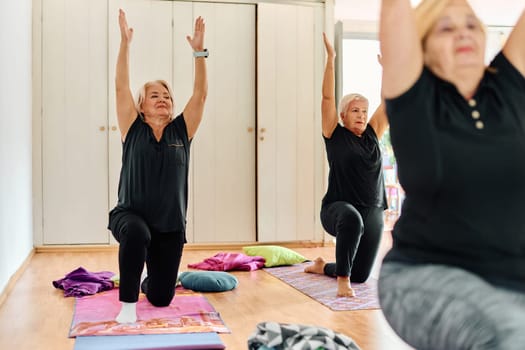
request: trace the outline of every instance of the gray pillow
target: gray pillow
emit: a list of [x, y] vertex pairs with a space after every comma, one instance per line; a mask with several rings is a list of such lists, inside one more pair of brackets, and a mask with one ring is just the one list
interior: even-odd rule
[[234, 275], [227, 272], [217, 271], [187, 271], [180, 273], [179, 280], [184, 288], [202, 292], [220, 292], [234, 289], [238, 284], [238, 280]]

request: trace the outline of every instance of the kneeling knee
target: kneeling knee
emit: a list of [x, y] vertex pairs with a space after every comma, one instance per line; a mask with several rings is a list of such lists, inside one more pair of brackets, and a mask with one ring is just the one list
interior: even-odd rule
[[363, 283], [367, 281], [370, 275], [370, 272], [366, 273], [355, 273], [355, 275], [353, 271], [350, 277], [350, 281], [354, 283]]
[[164, 298], [148, 298], [149, 301], [153, 306], [158, 307], [165, 307], [170, 305], [172, 299]]
[[151, 295], [147, 295], [148, 300], [153, 306], [158, 307], [164, 307], [169, 306], [171, 302], [173, 299], [174, 295], [157, 295], [153, 296]]
[[130, 223], [126, 228], [126, 234], [124, 238], [128, 243], [149, 244], [150, 236], [148, 230], [147, 232], [147, 227], [145, 227], [141, 225]]
[[339, 220], [339, 230], [347, 232], [353, 232], [362, 234], [364, 225], [362, 220], [359, 216], [355, 215], [347, 215]]

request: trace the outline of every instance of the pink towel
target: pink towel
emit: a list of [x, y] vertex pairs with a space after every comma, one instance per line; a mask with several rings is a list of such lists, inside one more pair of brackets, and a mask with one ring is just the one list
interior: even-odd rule
[[264, 258], [260, 256], [250, 256], [240, 253], [218, 253], [212, 257], [208, 258], [201, 262], [193, 264], [188, 264], [188, 267], [202, 270], [221, 271], [239, 270], [246, 271], [250, 271], [259, 269], [263, 267], [265, 262]]

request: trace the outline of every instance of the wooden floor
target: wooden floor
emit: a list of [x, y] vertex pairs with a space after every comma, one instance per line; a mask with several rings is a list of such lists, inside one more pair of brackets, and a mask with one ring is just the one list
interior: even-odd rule
[[[350, 336], [364, 350], [406, 350], [411, 348], [404, 344], [390, 329], [379, 310], [349, 311], [333, 311], [301, 293], [262, 270], [249, 272], [233, 271], [239, 280], [239, 286], [232, 291], [220, 293], [205, 293], [206, 297], [221, 315], [232, 334], [220, 334], [221, 338], [228, 349], [237, 350], [247, 349], [247, 339], [255, 329], [257, 323], [264, 321], [273, 321], [285, 323], [296, 323], [323, 326]], [[47, 252], [34, 254], [26, 268], [0, 307], [0, 349], [70, 350], [74, 348], [74, 340], [67, 337], [72, 317], [74, 299], [63, 297], [63, 292], [54, 288], [50, 281], [61, 278], [67, 273], [80, 266], [92, 272], [105, 270], [118, 272], [117, 250], [92, 252]], [[188, 249], [184, 252], [181, 270], [186, 270], [187, 263], [195, 263], [214, 255], [221, 250], [198, 250]], [[322, 247], [320, 248], [292, 248], [312, 260], [320, 255], [333, 259], [334, 247]]]

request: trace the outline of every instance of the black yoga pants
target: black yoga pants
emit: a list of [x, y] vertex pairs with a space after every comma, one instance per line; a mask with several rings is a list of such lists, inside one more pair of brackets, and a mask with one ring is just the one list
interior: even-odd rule
[[381, 240], [383, 229], [383, 208], [356, 207], [347, 202], [341, 201], [337, 201], [323, 206], [321, 210], [321, 222], [324, 228], [328, 233], [336, 238], [336, 263], [327, 263], [324, 269], [325, 274], [331, 276], [350, 276], [351, 282], [361, 283], [366, 281], [370, 275]]
[[186, 234], [182, 232], [158, 232], [150, 228], [140, 216], [130, 212], [121, 212], [114, 217], [110, 226], [113, 235], [119, 243], [119, 271], [120, 275], [119, 296], [119, 301], [132, 303], [138, 301], [141, 274], [145, 263], [147, 268], [147, 290], [146, 295], [151, 304], [155, 306], [168, 306], [174, 297], [176, 284]]

